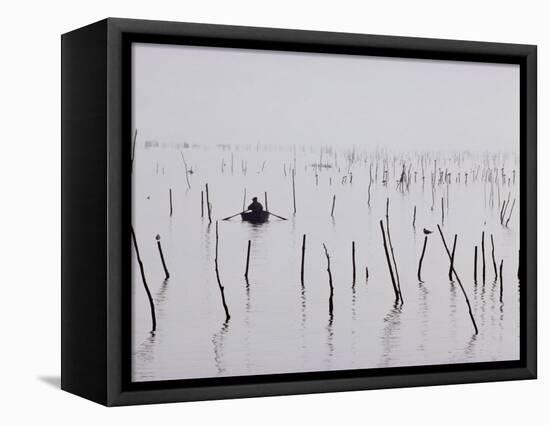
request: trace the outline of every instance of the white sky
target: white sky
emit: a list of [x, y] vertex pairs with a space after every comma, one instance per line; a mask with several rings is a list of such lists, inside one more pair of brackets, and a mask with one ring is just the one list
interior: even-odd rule
[[141, 139], [170, 143], [186, 142], [211, 145], [219, 143], [255, 144], [362, 145], [372, 149], [385, 146], [393, 150], [491, 150], [519, 152], [519, 65], [485, 64], [462, 62], [285, 52], [222, 48], [143, 44], [133, 44], [133, 118]]

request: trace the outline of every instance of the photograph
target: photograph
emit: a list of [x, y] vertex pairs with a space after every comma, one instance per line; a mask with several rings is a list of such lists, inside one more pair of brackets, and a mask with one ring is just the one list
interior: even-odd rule
[[133, 41], [130, 46], [131, 164], [131, 235], [127, 248], [131, 253], [131, 382], [144, 382], [480, 363], [520, 360], [520, 64], [174, 44]]

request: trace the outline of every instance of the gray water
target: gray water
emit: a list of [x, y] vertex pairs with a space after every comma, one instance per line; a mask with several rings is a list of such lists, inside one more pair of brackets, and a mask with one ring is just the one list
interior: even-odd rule
[[[171, 146], [146, 148], [138, 144], [133, 169], [133, 224], [157, 315], [157, 330], [152, 336], [150, 309], [133, 250], [132, 287], [132, 380], [143, 381], [491, 361], [519, 359], [519, 283], [517, 278], [519, 239], [519, 168], [517, 156], [502, 153], [468, 154], [425, 152], [423, 181], [421, 153], [344, 151], [320, 153], [319, 149], [251, 146], [178, 148]], [[241, 211], [245, 187], [249, 204], [253, 195], [263, 203], [267, 191], [270, 211], [288, 218], [287, 222], [272, 217], [268, 223], [256, 226], [239, 220], [219, 221], [219, 270], [231, 318], [226, 323], [214, 267], [215, 221]], [[385, 255], [379, 221], [385, 218], [388, 197], [390, 228], [404, 304], [397, 307]], [[479, 333], [475, 335], [460, 285], [448, 279], [449, 261], [436, 226], [440, 224], [449, 247], [456, 233], [458, 237], [454, 265], [471, 303]], [[500, 206], [509, 195], [517, 200], [507, 228], [500, 224]], [[500, 302], [500, 281], [494, 276], [489, 235], [493, 234], [497, 267], [503, 259], [503, 296]], [[323, 242], [329, 250], [334, 287], [334, 312], [329, 314], [329, 284]], [[212, 225], [201, 213], [201, 192], [208, 182], [212, 207]], [[451, 172], [450, 183], [436, 184], [432, 194], [431, 174], [436, 159], [436, 168]], [[410, 186], [403, 191], [395, 189], [401, 172], [401, 161], [411, 168]], [[424, 240], [423, 227], [430, 230], [420, 283], [417, 277], [418, 262]], [[307, 234], [304, 286], [299, 282], [302, 235]], [[171, 277], [165, 281], [155, 237], [158, 233]], [[485, 231], [486, 283], [481, 278], [481, 233]], [[249, 280], [244, 275], [247, 241], [252, 240]], [[356, 282], [352, 280], [351, 241], [356, 245]], [[498, 183], [486, 181], [483, 174], [489, 169], [498, 169]], [[473, 280], [474, 245], [478, 245], [478, 283]], [[296, 215], [293, 211], [291, 168], [295, 168]], [[187, 185], [180, 149], [193, 173], [188, 175], [191, 189]], [[371, 163], [372, 178], [370, 207], [367, 202]], [[385, 159], [389, 177], [387, 184], [382, 184]], [[173, 196], [173, 213], [170, 218], [169, 187]], [[478, 181], [471, 181], [474, 169], [479, 169]], [[412, 224], [414, 205], [417, 209], [415, 228]], [[333, 218], [331, 212], [333, 194], [336, 198]], [[443, 196], [445, 218], [440, 216]], [[507, 176], [502, 183], [501, 167]], [[315, 167], [319, 162], [330, 167]]]

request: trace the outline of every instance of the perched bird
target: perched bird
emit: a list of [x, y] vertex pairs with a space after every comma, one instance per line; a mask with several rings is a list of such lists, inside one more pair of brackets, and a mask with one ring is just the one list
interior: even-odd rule
[[425, 228], [423, 228], [423, 233], [426, 235], [430, 235], [428, 234], [434, 233], [432, 231], [428, 230]]

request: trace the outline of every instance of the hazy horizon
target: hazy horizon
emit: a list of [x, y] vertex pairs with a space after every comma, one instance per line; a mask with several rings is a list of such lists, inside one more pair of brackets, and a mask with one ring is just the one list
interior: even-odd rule
[[140, 141], [153, 140], [168, 144], [186, 143], [205, 145], [229, 144], [296, 145], [312, 146], [329, 145], [360, 145], [369, 149], [381, 147], [393, 150], [426, 150], [519, 151], [519, 67], [515, 65], [307, 53], [133, 43], [133, 107], [134, 127], [138, 128]]

